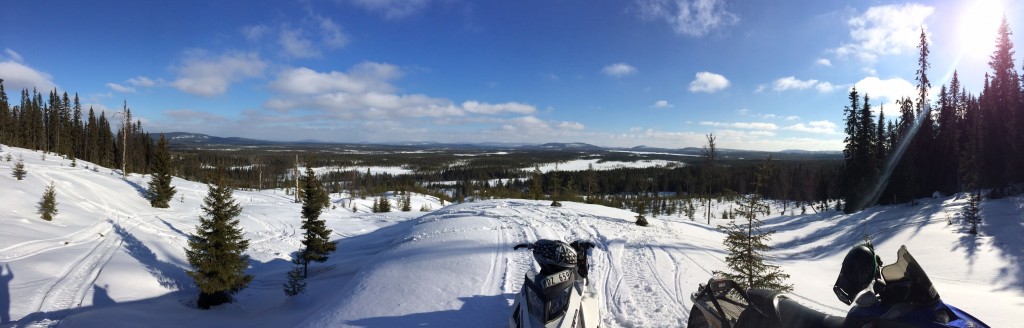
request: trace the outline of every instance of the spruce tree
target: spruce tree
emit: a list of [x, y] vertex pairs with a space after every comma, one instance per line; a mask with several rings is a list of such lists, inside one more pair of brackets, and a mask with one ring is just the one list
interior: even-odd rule
[[560, 191], [561, 187], [561, 178], [556, 170], [550, 173], [549, 187], [549, 191], [552, 202], [549, 206], [558, 207], [563, 206], [560, 202], [561, 195]]
[[20, 160], [15, 164], [13, 168], [12, 175], [14, 177], [18, 180], [23, 180], [27, 173], [24, 163], [22, 159], [18, 159]]
[[161, 134], [156, 151], [151, 162], [151, 168], [152, 173], [148, 188], [148, 195], [152, 207], [161, 208], [169, 208], [169, 200], [172, 200], [176, 192], [175, 187], [171, 186], [172, 174], [171, 176], [170, 157], [167, 141], [162, 133]]
[[38, 204], [38, 214], [40, 214], [42, 219], [48, 221], [52, 221], [54, 217], [58, 212], [57, 207], [57, 203], [55, 197], [55, 187], [53, 182], [51, 180], [51, 183], [46, 190], [43, 195], [41, 200]]
[[538, 165], [535, 165], [534, 169], [531, 175], [531, 183], [529, 189], [530, 196], [535, 200], [540, 200], [543, 196], [543, 190], [542, 186], [543, 180], [543, 175]]
[[326, 194], [323, 190], [322, 184], [318, 181], [313, 170], [307, 162], [305, 175], [302, 179], [303, 188], [301, 197], [303, 202], [302, 211], [303, 222], [301, 227], [305, 230], [302, 243], [304, 248], [301, 254], [301, 258], [303, 265], [303, 277], [308, 276], [308, 266], [310, 262], [323, 262], [327, 260], [330, 253], [336, 250], [336, 244], [330, 240], [331, 230], [326, 227], [326, 222], [319, 218], [322, 210], [322, 197]]
[[404, 197], [402, 202], [401, 211], [405, 212], [409, 212], [412, 210], [411, 205], [411, 194], [407, 192]]
[[230, 302], [233, 295], [246, 287], [252, 281], [253, 276], [246, 274], [245, 270], [249, 265], [249, 257], [244, 254], [249, 245], [249, 241], [244, 239], [239, 220], [235, 219], [243, 209], [234, 201], [231, 188], [227, 186], [223, 170], [218, 175], [216, 185], [208, 185], [208, 193], [201, 208], [207, 216], [201, 217], [195, 233], [190, 236], [186, 250], [187, 259], [193, 270], [186, 271], [200, 291], [197, 304], [201, 309], [208, 309], [212, 306]]
[[736, 281], [746, 288], [763, 288], [783, 292], [792, 291], [792, 285], [788, 285], [784, 282], [790, 276], [782, 272], [779, 266], [766, 264], [764, 253], [771, 249], [767, 242], [775, 231], [762, 232], [761, 227], [763, 222], [758, 219], [759, 215], [767, 213], [770, 207], [763, 199], [761, 193], [767, 190], [772, 168], [770, 156], [758, 169], [755, 179], [753, 193], [736, 201], [737, 207], [736, 211], [741, 217], [746, 219], [746, 224], [739, 225], [734, 221], [729, 222], [729, 226], [719, 227], [725, 229], [726, 235], [724, 243], [729, 252], [726, 258], [726, 263], [732, 271], [723, 274], [728, 278]]
[[382, 213], [386, 213], [391, 212], [391, 205], [390, 200], [389, 202], [386, 192], [380, 199], [378, 206], [378, 210]]

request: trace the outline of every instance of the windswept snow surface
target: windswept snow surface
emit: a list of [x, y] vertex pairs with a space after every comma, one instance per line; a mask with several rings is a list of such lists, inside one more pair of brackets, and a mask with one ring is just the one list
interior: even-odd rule
[[[196, 291], [185, 272], [188, 266], [184, 253], [187, 237], [197, 224], [206, 185], [174, 178], [178, 192], [169, 209], [153, 209], [140, 195], [149, 178], [132, 174], [125, 181], [108, 169], [89, 170], [53, 155], [3, 146], [0, 153], [13, 153], [15, 162], [0, 161], [0, 291], [0, 312], [7, 325], [41, 327], [257, 327], [404, 327], [426, 325], [445, 327], [500, 327], [506, 323], [513, 295], [520, 290], [524, 274], [537, 268], [528, 251], [512, 251], [513, 245], [538, 239], [591, 240], [598, 244], [591, 258], [591, 287], [600, 294], [604, 327], [676, 327], [685, 325], [691, 303], [688, 296], [716, 270], [726, 270], [721, 232], [713, 227], [725, 221], [666, 217], [649, 218], [651, 227], [634, 226], [634, 213], [606, 207], [566, 202], [558, 209], [543, 201], [493, 200], [442, 207], [434, 197], [413, 195], [413, 212], [366, 213], [373, 199], [355, 199], [356, 214], [347, 195], [331, 195], [338, 209], [323, 212], [339, 248], [326, 263], [311, 264], [307, 293], [289, 298], [282, 292], [291, 253], [299, 249], [301, 237], [300, 206], [281, 190], [235, 191], [235, 198], [244, 208], [240, 220], [250, 244], [252, 284], [236, 295], [236, 302], [205, 311], [194, 308]], [[771, 259], [792, 276], [795, 297], [808, 306], [840, 315], [847, 309], [830, 291], [845, 251], [870, 234], [883, 261], [892, 262], [899, 245], [906, 245], [926, 270], [944, 299], [996, 327], [1016, 326], [1024, 303], [1023, 197], [984, 202], [985, 220], [980, 237], [968, 236], [953, 214], [966, 202], [952, 197], [922, 200], [920, 205], [879, 207], [849, 216], [834, 212], [778, 216], [779, 206], [765, 220], [767, 228], [777, 230]], [[35, 205], [51, 180], [56, 184], [59, 213], [53, 223], [40, 220]], [[19, 155], [24, 157], [29, 176], [18, 182], [9, 174]], [[436, 210], [430, 213], [414, 212], [424, 204]], [[719, 213], [731, 204], [716, 204], [712, 212]]]

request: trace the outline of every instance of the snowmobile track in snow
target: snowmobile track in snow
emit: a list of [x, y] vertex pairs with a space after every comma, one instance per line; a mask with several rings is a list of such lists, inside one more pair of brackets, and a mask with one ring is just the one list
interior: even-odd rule
[[[93, 283], [102, 271], [103, 267], [113, 256], [123, 243], [123, 239], [116, 233], [108, 233], [89, 251], [75, 261], [65, 266], [58, 278], [48, 287], [44, 293], [37, 293], [42, 296], [37, 307], [38, 312], [50, 312], [79, 307]], [[127, 222], [131, 225], [124, 229], [129, 233], [138, 224], [133, 221]], [[108, 221], [112, 231], [114, 222]]]

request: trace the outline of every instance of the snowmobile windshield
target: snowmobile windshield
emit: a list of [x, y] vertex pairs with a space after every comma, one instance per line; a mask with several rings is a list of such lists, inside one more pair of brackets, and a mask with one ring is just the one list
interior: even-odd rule
[[557, 273], [545, 276], [542, 275], [538, 276], [536, 281], [527, 281], [531, 286], [527, 289], [527, 308], [533, 318], [543, 318], [544, 323], [550, 322], [564, 316], [568, 308], [573, 289], [573, 283], [575, 278], [571, 270], [565, 270]]
[[886, 283], [886, 287], [882, 295], [882, 302], [891, 304], [907, 302], [914, 303], [927, 303], [935, 301], [939, 299], [939, 295], [926, 274], [923, 269], [909, 252], [905, 246], [901, 246], [897, 254], [897, 261], [892, 264], [884, 266], [881, 270], [882, 277]]

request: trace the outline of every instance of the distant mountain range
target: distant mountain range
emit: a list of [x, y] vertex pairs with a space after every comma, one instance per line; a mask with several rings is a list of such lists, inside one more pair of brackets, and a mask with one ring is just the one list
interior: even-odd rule
[[[540, 144], [491, 142], [473, 143], [407, 142], [369, 143], [341, 143], [312, 140], [305, 140], [289, 142], [260, 140], [236, 137], [220, 137], [197, 133], [181, 132], [163, 133], [173, 148], [202, 148], [267, 146], [272, 147], [293, 146], [312, 147], [349, 146], [363, 148], [370, 146], [379, 146], [383, 148], [419, 148], [442, 149], [474, 149], [481, 150], [488, 149], [511, 150], [548, 151], [603, 152], [609, 151], [655, 153], [696, 156], [702, 156], [702, 148], [695, 147], [677, 148], [663, 148], [642, 146], [630, 147], [603, 147], [585, 143], [548, 143]], [[839, 151], [784, 150], [777, 152], [731, 149], [719, 148], [718, 153], [724, 159], [751, 159], [764, 158], [770, 155], [777, 159], [841, 159], [843, 154]]]

